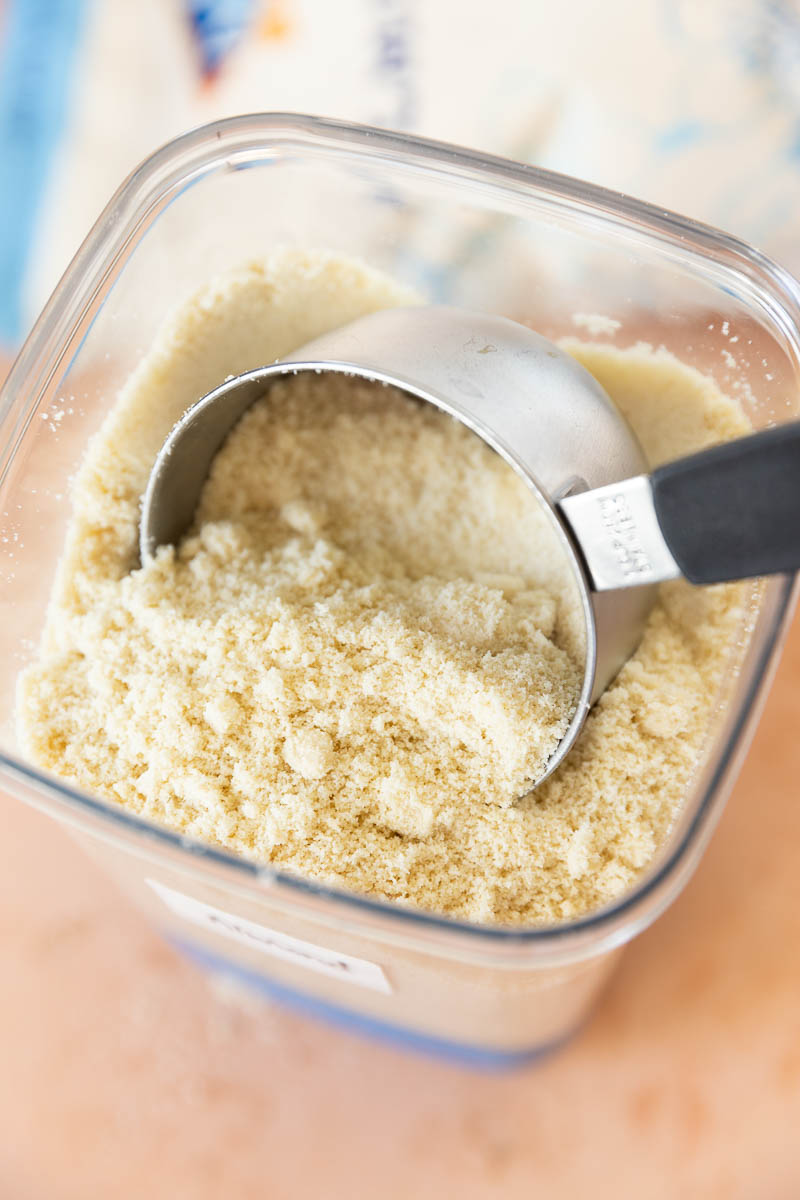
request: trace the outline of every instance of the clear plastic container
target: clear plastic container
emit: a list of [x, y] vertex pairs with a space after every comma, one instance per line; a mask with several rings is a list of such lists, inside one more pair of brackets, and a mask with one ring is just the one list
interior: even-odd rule
[[168, 311], [210, 276], [280, 244], [324, 247], [354, 254], [425, 291], [432, 300], [471, 306], [527, 320], [550, 337], [575, 332], [574, 314], [601, 314], [612, 340], [627, 346], [639, 337], [670, 348], [735, 391], [757, 427], [796, 416], [800, 386], [800, 290], [794, 280], [755, 251], [722, 234], [619, 195], [526, 167], [418, 139], [298, 116], [264, 115], [234, 119], [193, 132], [158, 151], [124, 184], [99, 220], [37, 323], [2, 392], [0, 575], [2, 582], [0, 771], [4, 788], [64, 822], [172, 940], [195, 958], [311, 1011], [478, 1064], [512, 1065], [556, 1046], [580, 1025], [623, 944], [654, 920], [680, 892], [701, 856], [746, 748], [791, 609], [792, 581], [780, 576], [754, 591], [681, 816], [669, 840], [636, 888], [615, 904], [571, 924], [530, 930], [476, 927], [340, 892], [193, 843], [51, 778], [21, 760], [13, 732], [15, 680], [39, 637], [69, 514], [68, 483], [93, 432]]

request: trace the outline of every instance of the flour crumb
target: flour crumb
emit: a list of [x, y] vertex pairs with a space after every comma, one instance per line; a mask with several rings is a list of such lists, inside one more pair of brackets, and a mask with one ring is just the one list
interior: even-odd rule
[[621, 328], [622, 322], [606, 315], [595, 313], [574, 313], [571, 318], [573, 324], [578, 328], [585, 330], [590, 336], [595, 337], [612, 335]]
[[288, 734], [283, 747], [283, 757], [290, 768], [305, 779], [314, 780], [322, 778], [331, 769], [334, 759], [333, 741], [328, 733], [319, 729], [310, 729]]

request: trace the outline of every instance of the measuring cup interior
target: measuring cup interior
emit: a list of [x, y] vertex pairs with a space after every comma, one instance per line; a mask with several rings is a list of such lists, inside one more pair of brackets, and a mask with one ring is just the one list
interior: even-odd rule
[[349, 363], [316, 361], [280, 363], [228, 380], [189, 409], [175, 426], [158, 455], [143, 501], [140, 531], [141, 559], [146, 563], [162, 544], [177, 543], [190, 525], [213, 460], [231, 430], [252, 404], [266, 395], [274, 382], [304, 372], [335, 372], [397, 387], [416, 402], [429, 403], [465, 425], [500, 455], [523, 481], [531, 497], [530, 513], [531, 536], [539, 552], [531, 557], [531, 571], [527, 582], [558, 597], [558, 615], [554, 638], [575, 662], [583, 665], [580, 693], [567, 730], [537, 783], [549, 776], [575, 742], [594, 697], [597, 661], [594, 613], [588, 579], [558, 513], [540, 485], [496, 435], [444, 398], [383, 372]]

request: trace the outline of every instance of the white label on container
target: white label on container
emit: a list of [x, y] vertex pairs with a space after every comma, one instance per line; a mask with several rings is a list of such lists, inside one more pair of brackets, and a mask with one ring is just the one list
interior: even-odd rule
[[382, 969], [376, 964], [295, 938], [242, 917], [222, 910], [148, 878], [146, 882], [176, 915], [212, 932], [226, 936], [240, 943], [287, 962], [384, 993], [391, 993], [391, 988]]

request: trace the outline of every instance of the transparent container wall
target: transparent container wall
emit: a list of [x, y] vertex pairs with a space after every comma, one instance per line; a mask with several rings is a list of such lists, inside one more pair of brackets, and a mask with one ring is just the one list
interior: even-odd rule
[[554, 205], [550, 198], [516, 188], [505, 189], [378, 157], [373, 163], [354, 156], [293, 151], [286, 149], [237, 165], [225, 162], [186, 185], [156, 216], [122, 270], [73, 366], [71, 376], [99, 373], [105, 384], [119, 385], [147, 349], [158, 326], [173, 306], [214, 275], [284, 244], [331, 249], [355, 255], [416, 288], [424, 300], [497, 312], [532, 324], [551, 335], [586, 334], [595, 314], [620, 323], [613, 340], [624, 345], [641, 338], [679, 350], [684, 360], [698, 363], [737, 393], [759, 422], [784, 418], [797, 403], [796, 363], [779, 343], [767, 314], [759, 321], [760, 300], [744, 275], [738, 282], [645, 231], [612, 214]]
[[[698, 227], [689, 226], [686, 246], [649, 210], [587, 190], [506, 166], [419, 143], [311, 130], [267, 122], [259, 139], [227, 131], [162, 151], [159, 167], [128, 183], [86, 269], [99, 272], [83, 311], [69, 305], [85, 280], [74, 270], [42, 324], [30, 371], [7, 389], [0, 445], [0, 751], [17, 754], [13, 728], [14, 681], [38, 642], [69, 515], [69, 484], [90, 438], [171, 310], [211, 277], [286, 244], [346, 252], [417, 288], [423, 300], [497, 312], [526, 322], [551, 337], [572, 336], [624, 346], [662, 343], [738, 397], [756, 427], [795, 415], [800, 387], [796, 328], [769, 271], [754, 254]], [[753, 593], [750, 611], [734, 643], [707, 744], [677, 829], [637, 891], [607, 912], [553, 936], [531, 933], [508, 939], [374, 905], [360, 906], [323, 889], [304, 891], [285, 879], [206, 855], [115, 810], [108, 814], [61, 788], [5, 769], [6, 787], [77, 825], [83, 840], [170, 936], [212, 949], [244, 972], [256, 971], [324, 1002], [415, 1033], [517, 1054], [550, 1045], [574, 1027], [610, 968], [614, 949], [641, 929], [677, 894], [702, 851], [752, 724], [754, 702], [774, 655], [776, 636], [789, 608], [787, 581], [774, 580]], [[267, 962], [253, 948], [181, 924], [154, 894], [149, 878], [273, 929], [377, 963], [392, 981], [391, 994], [348, 989], [285, 963]]]
[[[372, 1033], [419, 1038], [419, 1048], [448, 1053], [492, 1066], [508, 1066], [551, 1049], [576, 1032], [616, 962], [618, 951], [532, 969], [511, 954], [482, 958], [467, 947], [434, 948], [419, 940], [387, 937], [385, 929], [326, 921], [325, 912], [303, 903], [286, 904], [282, 896], [268, 887], [246, 894], [218, 874], [187, 875], [185, 865], [144, 855], [128, 842], [113, 846], [90, 839], [83, 844], [100, 866], [112, 874], [167, 939], [207, 968], [225, 973], [282, 1000], [315, 997], [314, 1011], [328, 1017], [349, 1013]], [[264, 952], [265, 938], [274, 947], [276, 938], [292, 940], [289, 953]], [[331, 972], [324, 951], [333, 952], [346, 971]], [[220, 936], [219, 923], [224, 922], [227, 933]], [[205, 919], [210, 908], [213, 924]]]
[[[724, 274], [620, 215], [554, 200], [531, 187], [490, 183], [451, 164], [421, 163], [318, 145], [281, 144], [220, 156], [157, 202], [142, 220], [70, 363], [45, 387], [40, 410], [6, 472], [1, 492], [0, 574], [27, 603], [4, 626], [0, 648], [16, 670], [38, 635], [69, 512], [68, 483], [86, 444], [121, 385], [147, 351], [158, 328], [174, 307], [212, 277], [283, 244], [332, 249], [356, 255], [418, 289], [422, 299], [492, 311], [525, 321], [549, 336], [591, 337], [601, 327], [603, 342], [626, 346], [641, 340], [666, 346], [711, 375], [741, 401], [756, 427], [792, 416], [799, 392], [795, 354], [776, 334], [776, 326], [748, 277]], [[9, 720], [13, 689], [5, 686], [0, 697], [0, 728], [13, 744]]]

